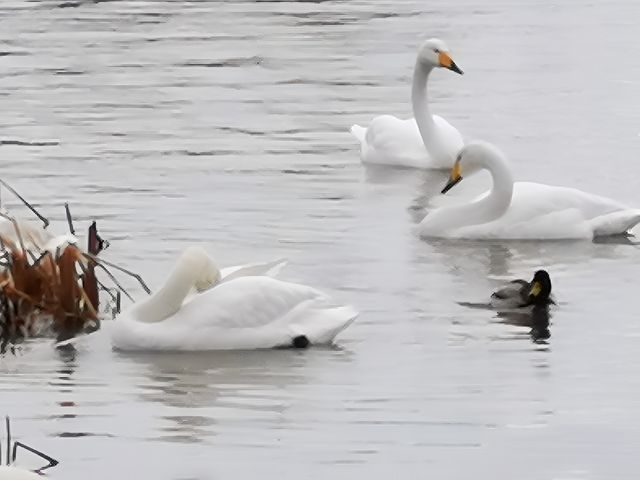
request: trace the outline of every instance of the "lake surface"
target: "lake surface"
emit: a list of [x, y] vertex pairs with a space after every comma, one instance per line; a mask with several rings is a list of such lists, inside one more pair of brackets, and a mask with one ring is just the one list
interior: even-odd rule
[[[107, 321], [103, 330], [78, 342], [75, 351], [55, 351], [48, 342], [29, 342], [19, 355], [0, 358], [0, 414], [12, 416], [14, 432], [21, 440], [61, 460], [49, 477], [63, 479], [152, 478], [156, 479], [305, 478], [570, 479], [635, 479], [640, 465], [640, 328], [638, 302], [639, 246], [582, 242], [425, 242], [411, 232], [424, 213], [424, 195], [443, 183], [443, 177], [414, 171], [366, 171], [360, 164], [358, 146], [347, 129], [382, 113], [410, 116], [410, 84], [417, 44], [432, 35], [445, 39], [465, 76], [436, 71], [430, 89], [433, 107], [468, 138], [482, 138], [498, 144], [511, 159], [516, 178], [572, 186], [640, 206], [640, 153], [640, 3], [635, 0], [592, 2], [533, 0], [259, 2], [7, 0], [0, 5], [0, 175], [65, 229], [63, 203], [68, 200], [79, 230], [96, 218], [101, 234], [112, 243], [103, 256], [140, 272], [152, 287], [159, 287], [178, 253], [192, 243], [206, 246], [222, 266], [286, 256], [290, 262], [281, 277], [312, 285], [357, 308], [362, 314], [331, 349], [168, 355], [126, 355], [110, 350]], [[529, 275], [540, 266], [550, 270], [558, 303], [546, 342], [533, 342], [527, 328], [508, 325], [489, 311], [465, 308], [456, 301], [481, 302], [505, 279]], [[130, 280], [125, 282], [138, 297], [145, 294]]]

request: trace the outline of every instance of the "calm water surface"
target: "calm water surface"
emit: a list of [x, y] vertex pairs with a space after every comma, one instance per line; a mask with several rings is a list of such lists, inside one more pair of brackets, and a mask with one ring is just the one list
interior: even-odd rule
[[[640, 250], [626, 244], [423, 242], [410, 229], [422, 217], [425, 193], [440, 186], [443, 178], [411, 171], [365, 171], [348, 127], [382, 113], [410, 116], [410, 84], [417, 43], [430, 35], [446, 39], [465, 76], [436, 71], [432, 81], [433, 106], [467, 137], [494, 141], [511, 157], [516, 178], [574, 186], [640, 206], [640, 45], [637, 41], [640, 5], [636, 0], [589, 2], [531, 0], [259, 2], [6, 0], [0, 6], [0, 147], [3, 177], [60, 223], [66, 200], [83, 229], [92, 217], [112, 244], [104, 257], [132, 267], [157, 288], [178, 252], [193, 242], [207, 246], [222, 265], [289, 257], [283, 278], [314, 285], [359, 308], [361, 316], [332, 349], [186, 355], [125, 355], [110, 351], [108, 328], [78, 343], [76, 351], [56, 352], [45, 342], [30, 343], [19, 356], [1, 359], [0, 414], [11, 414], [19, 438], [62, 460], [49, 476], [61, 479], [155, 478], [159, 479], [278, 478], [406, 478], [635, 479], [640, 462], [640, 328], [637, 303]], [[532, 343], [528, 329], [509, 325], [487, 311], [462, 308], [455, 301], [482, 301], [502, 279], [529, 274], [539, 266], [550, 268], [559, 304], [547, 343]]]

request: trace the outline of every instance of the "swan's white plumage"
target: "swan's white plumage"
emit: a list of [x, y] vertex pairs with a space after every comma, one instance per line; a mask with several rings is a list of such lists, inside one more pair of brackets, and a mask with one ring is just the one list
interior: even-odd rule
[[[24, 219], [16, 219], [15, 224], [7, 218], [0, 216], [0, 236], [11, 241], [20, 249], [21, 241], [27, 249], [48, 251], [54, 255], [58, 249], [63, 250], [69, 245], [74, 245], [78, 243], [78, 239], [70, 233], [59, 235], [54, 235], [50, 230], [46, 230], [39, 225]], [[16, 226], [20, 233], [16, 230]]]
[[[481, 239], [591, 239], [596, 236], [623, 234], [640, 221], [640, 210], [631, 208], [611, 199], [572, 188], [525, 182], [512, 182], [509, 168], [504, 157], [496, 148], [485, 142], [474, 142], [467, 145], [462, 152], [464, 162], [465, 151], [470, 152], [483, 163], [477, 167], [489, 169], [494, 181], [494, 188], [469, 204], [437, 209], [427, 215], [418, 228], [423, 237], [435, 237]], [[493, 218], [487, 221], [478, 221], [494, 207]], [[503, 205], [506, 210], [502, 211], [498, 204]]]
[[390, 115], [382, 115], [373, 118], [368, 128], [357, 125], [352, 126], [351, 131], [361, 144], [361, 157], [363, 163], [418, 168], [450, 168], [457, 153], [464, 144], [462, 136], [449, 122], [437, 115], [432, 115], [438, 136], [442, 139], [442, 143], [448, 148], [447, 156], [436, 159], [429, 155], [426, 149], [415, 119], [413, 118], [403, 120]]
[[403, 120], [390, 115], [382, 115], [375, 117], [367, 128], [357, 125], [351, 126], [351, 132], [361, 145], [361, 158], [363, 163], [369, 164], [432, 169], [450, 168], [453, 163], [457, 153], [464, 143], [459, 132], [444, 119], [430, 113], [427, 91], [428, 78], [433, 70], [441, 67], [448, 68], [456, 73], [463, 74], [449, 55], [447, 46], [440, 39], [429, 39], [422, 44], [418, 51], [414, 70], [411, 99], [414, 118]]
[[252, 276], [261, 275], [276, 276], [287, 263], [287, 259], [279, 259], [269, 262], [261, 262], [243, 265], [227, 267], [220, 270], [221, 277], [221, 281], [226, 281], [243, 276]]
[[[168, 286], [183, 282], [186, 287], [196, 279], [187, 275], [192, 270], [190, 262], [195, 255], [193, 250], [188, 255], [184, 255], [165, 286], [158, 294], [135, 305], [117, 318], [111, 330], [112, 344], [118, 350], [156, 350], [189, 351], [270, 348], [290, 345], [295, 337], [304, 334], [312, 344], [328, 344], [357, 317], [357, 312], [349, 307], [336, 305], [324, 294], [310, 287], [282, 281], [266, 276], [251, 275], [225, 279], [208, 290], [192, 296], [188, 301], [181, 303], [177, 311], [170, 305], [163, 305], [164, 297], [161, 293]], [[282, 265], [282, 260], [267, 264], [253, 264], [254, 269], [268, 272]], [[169, 315], [158, 315], [163, 309], [173, 313]], [[144, 317], [149, 312], [156, 317], [150, 320]], [[148, 308], [149, 303], [153, 304], [153, 309]], [[179, 295], [172, 300], [178, 301]]]
[[12, 466], [0, 466], [0, 480], [41, 480], [43, 477], [31, 471], [23, 469], [18, 467]]
[[220, 269], [216, 266], [212, 259], [204, 252], [207, 258], [204, 264], [204, 268], [201, 272], [199, 278], [195, 281], [194, 288], [190, 290], [182, 303], [187, 303], [196, 295], [220, 283], [244, 276], [256, 276], [260, 275], [271, 276], [275, 276], [287, 265], [287, 260], [282, 258], [268, 262], [259, 262], [241, 265], [227, 267]]

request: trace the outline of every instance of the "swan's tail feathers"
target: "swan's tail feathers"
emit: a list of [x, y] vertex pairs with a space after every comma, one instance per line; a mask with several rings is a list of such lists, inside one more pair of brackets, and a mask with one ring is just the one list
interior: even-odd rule
[[295, 335], [303, 335], [307, 337], [312, 345], [326, 345], [331, 344], [337, 335], [345, 329], [358, 317], [359, 313], [353, 308], [349, 306], [339, 306], [330, 308], [323, 307], [306, 309], [304, 313], [304, 318], [290, 326]]
[[356, 124], [354, 124], [351, 128], [350, 130], [352, 134], [360, 143], [364, 143], [366, 138], [366, 133], [367, 129], [363, 127]]
[[288, 262], [287, 258], [281, 258], [268, 262], [253, 263], [245, 265], [228, 267], [221, 270], [222, 281], [227, 281], [236, 278], [246, 276], [267, 276], [276, 277]]
[[591, 222], [593, 227], [594, 237], [608, 236], [625, 234], [640, 222], [640, 210], [634, 209], [630, 209], [611, 213], [594, 218]]

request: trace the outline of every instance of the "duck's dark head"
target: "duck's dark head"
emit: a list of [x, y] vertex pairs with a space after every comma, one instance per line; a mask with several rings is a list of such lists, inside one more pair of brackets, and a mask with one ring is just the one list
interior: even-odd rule
[[529, 303], [536, 305], [544, 305], [551, 303], [550, 297], [552, 286], [549, 274], [544, 270], [537, 270], [534, 275], [529, 292]]

